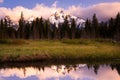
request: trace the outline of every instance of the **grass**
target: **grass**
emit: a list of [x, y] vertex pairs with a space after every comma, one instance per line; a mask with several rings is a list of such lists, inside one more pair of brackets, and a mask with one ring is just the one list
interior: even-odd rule
[[91, 61], [98, 60], [120, 60], [120, 43], [114, 42], [110, 40], [96, 39], [92, 40], [88, 39], [74, 39], [72, 40], [67, 39], [63, 40], [0, 40], [0, 62], [11, 61], [28, 61], [45, 60], [51, 60], [49, 59], [56, 60], [67, 60], [72, 59], [89, 60], [93, 60]]

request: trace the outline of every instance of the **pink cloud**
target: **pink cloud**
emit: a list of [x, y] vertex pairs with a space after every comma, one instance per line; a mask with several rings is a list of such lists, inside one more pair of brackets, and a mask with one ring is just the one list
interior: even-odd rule
[[98, 18], [101, 20], [106, 20], [111, 17], [115, 17], [116, 16], [119, 11], [120, 13], [120, 2], [116, 2], [112, 3], [103, 3], [97, 4], [90, 6], [83, 8], [85, 7], [77, 6], [72, 6], [68, 8], [67, 12], [68, 12], [76, 16], [78, 16], [82, 17], [86, 19], [87, 18], [92, 18], [93, 14], [96, 13]]
[[10, 16], [11, 19], [15, 22], [17, 22], [19, 20], [21, 13], [22, 12], [23, 12], [25, 20], [26, 19], [27, 19], [31, 17], [31, 16], [38, 17], [42, 17], [46, 19], [51, 15], [57, 11], [62, 10], [62, 8], [58, 8], [54, 7], [50, 6], [52, 7], [45, 6], [44, 4], [36, 4], [36, 6], [34, 8], [30, 9], [20, 6], [18, 6], [12, 9], [3, 7], [0, 7], [0, 18], [4, 17], [5, 16]]
[[[31, 16], [36, 17], [41, 17], [41, 16], [46, 19], [48, 19], [48, 17], [49, 17], [57, 11], [63, 10], [64, 12], [65, 10], [65, 13], [76, 16], [86, 19], [87, 18], [92, 18], [93, 14], [96, 13], [98, 18], [100, 19], [98, 20], [106, 20], [111, 17], [115, 17], [118, 12], [120, 12], [120, 2], [108, 3], [102, 3], [86, 7], [76, 6], [72, 5], [74, 6], [70, 6], [68, 9], [60, 8], [62, 7], [57, 7], [57, 2], [55, 1], [51, 7], [49, 7], [43, 4], [36, 4], [36, 6], [34, 8], [30, 9], [20, 6], [18, 6], [14, 8], [11, 9], [11, 8], [0, 7], [0, 18], [3, 18], [5, 16], [10, 16], [11, 19], [15, 22], [17, 22], [19, 20], [21, 12], [25, 13], [24, 14], [25, 19], [27, 19], [31, 17]], [[56, 6], [53, 6], [54, 5]]]

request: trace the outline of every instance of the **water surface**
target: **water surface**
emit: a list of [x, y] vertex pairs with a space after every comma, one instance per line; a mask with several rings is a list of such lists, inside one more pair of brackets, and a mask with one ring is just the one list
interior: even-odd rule
[[54, 64], [41, 66], [42, 65], [37, 64], [37, 66], [30, 65], [24, 66], [18, 66], [6, 67], [6, 65], [4, 65], [1, 67], [0, 68], [0, 80], [120, 80], [120, 64], [71, 64], [67, 65], [69, 64], [64, 65], [66, 64], [54, 65]]

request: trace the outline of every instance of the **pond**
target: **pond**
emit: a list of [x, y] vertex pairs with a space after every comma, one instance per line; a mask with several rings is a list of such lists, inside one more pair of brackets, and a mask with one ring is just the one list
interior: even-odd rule
[[29, 63], [19, 64], [20, 63], [12, 64], [9, 63], [5, 64], [1, 64], [0, 67], [0, 80], [120, 80], [120, 64], [118, 63], [108, 63], [110, 64], [106, 63], [106, 64], [101, 63], [97, 63], [93, 64], [94, 63], [89, 63], [83, 64], [85, 63], [68, 64], [53, 64], [43, 63], [45, 64], [37, 63], [33, 64]]

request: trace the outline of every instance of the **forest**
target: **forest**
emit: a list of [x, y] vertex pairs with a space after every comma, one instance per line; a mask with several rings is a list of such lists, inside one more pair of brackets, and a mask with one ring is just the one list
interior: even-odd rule
[[15, 28], [11, 26], [11, 20], [9, 20], [9, 21], [4, 18], [0, 20], [0, 39], [78, 39], [82, 38], [89, 39], [97, 39], [95, 38], [110, 39], [116, 41], [120, 41], [120, 13], [117, 14], [115, 18], [111, 18], [107, 21], [103, 21], [99, 22], [99, 21], [96, 14], [93, 14], [93, 15], [92, 19], [86, 19], [85, 26], [86, 27], [78, 28], [77, 29], [76, 24], [74, 18], [71, 23], [71, 27], [70, 28], [67, 20], [65, 17], [64, 23], [61, 24], [60, 23], [58, 28], [56, 28], [55, 24], [51, 24], [49, 20], [46, 20], [41, 17], [42, 18], [37, 18], [30, 23], [25, 21], [23, 13], [22, 12], [19, 20], [18, 23], [18, 29], [15, 29]]

